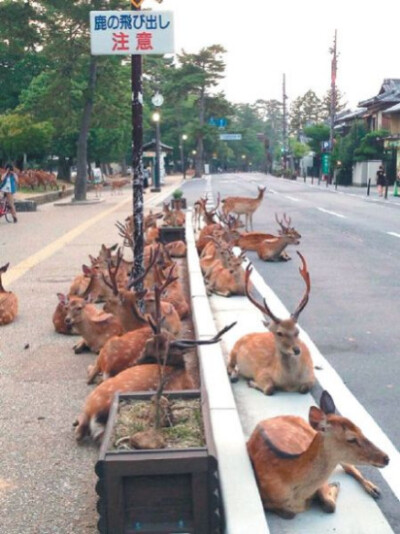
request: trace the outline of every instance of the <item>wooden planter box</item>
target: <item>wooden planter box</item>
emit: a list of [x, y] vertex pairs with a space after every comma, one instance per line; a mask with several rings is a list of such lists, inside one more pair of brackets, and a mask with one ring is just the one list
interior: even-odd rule
[[177, 241], [180, 240], [186, 242], [185, 227], [179, 227], [166, 226], [158, 228], [160, 229], [159, 238], [160, 242], [165, 243], [169, 243], [173, 241]]
[[[138, 533], [157, 534], [167, 533], [208, 534], [219, 534], [223, 532], [223, 526], [218, 477], [217, 463], [210, 428], [207, 403], [203, 401], [202, 406], [205, 436], [207, 445], [199, 448], [120, 451], [108, 451], [120, 400], [151, 398], [154, 393], [133, 393], [116, 395], [110, 413], [103, 442], [95, 469], [99, 479], [96, 488], [99, 498], [97, 508], [100, 516], [98, 527], [100, 534], [134, 534]], [[200, 391], [166, 392], [169, 398], [191, 398], [200, 397]]]
[[187, 199], [183, 197], [179, 199], [176, 199], [172, 198], [170, 204], [172, 209], [186, 209], [187, 207]]

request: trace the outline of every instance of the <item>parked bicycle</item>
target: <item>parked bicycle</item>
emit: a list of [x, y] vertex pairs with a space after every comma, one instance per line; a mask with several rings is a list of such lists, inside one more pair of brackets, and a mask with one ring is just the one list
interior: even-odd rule
[[5, 195], [3, 195], [0, 199], [0, 217], [5, 216], [6, 221], [10, 223], [13, 222], [13, 216], [11, 211], [11, 207]]

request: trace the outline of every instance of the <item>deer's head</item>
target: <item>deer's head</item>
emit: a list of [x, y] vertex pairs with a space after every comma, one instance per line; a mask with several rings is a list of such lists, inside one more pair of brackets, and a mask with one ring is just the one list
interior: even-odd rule
[[245, 288], [246, 295], [252, 303], [263, 313], [265, 317], [271, 319], [272, 322], [264, 321], [264, 323], [274, 335], [277, 349], [284, 359], [300, 356], [301, 351], [299, 343], [299, 330], [297, 326], [298, 317], [308, 302], [310, 290], [311, 289], [310, 278], [305, 259], [298, 251], [297, 253], [300, 257], [302, 262], [302, 266], [299, 271], [306, 285], [306, 290], [298, 306], [288, 319], [280, 319], [271, 311], [264, 297], [263, 305], [256, 301], [249, 292], [249, 281], [252, 268], [250, 263], [246, 269]]
[[326, 390], [321, 394], [320, 409], [314, 406], [310, 408], [309, 415], [309, 421], [311, 426], [317, 431], [322, 433], [330, 450], [335, 452], [342, 462], [354, 464], [368, 465], [372, 465], [376, 467], [385, 467], [389, 462], [389, 457], [365, 437], [360, 429], [348, 419], [335, 414], [336, 411], [334, 401]]

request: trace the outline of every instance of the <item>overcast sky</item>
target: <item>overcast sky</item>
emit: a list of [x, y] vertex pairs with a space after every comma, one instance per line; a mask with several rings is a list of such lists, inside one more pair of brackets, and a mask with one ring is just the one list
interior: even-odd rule
[[221, 86], [230, 101], [253, 103], [256, 99], [281, 99], [282, 89], [282, 74], [286, 73], [286, 91], [290, 101], [312, 89], [321, 97], [330, 87], [330, 54], [335, 28], [338, 32], [338, 47], [339, 55], [337, 82], [339, 89], [344, 93], [349, 107], [355, 108], [359, 101], [376, 95], [384, 78], [400, 78], [400, 0], [388, 0], [376, 3], [371, 0], [337, 0], [330, 2], [319, 0], [254, 0], [250, 2], [235, 0], [166, 0], [160, 5], [151, 0], [146, 0], [142, 6], [162, 10], [172, 10], [175, 14], [175, 39], [177, 51], [199, 52], [200, 48], [215, 44], [222, 44], [226, 49], [226, 78]]

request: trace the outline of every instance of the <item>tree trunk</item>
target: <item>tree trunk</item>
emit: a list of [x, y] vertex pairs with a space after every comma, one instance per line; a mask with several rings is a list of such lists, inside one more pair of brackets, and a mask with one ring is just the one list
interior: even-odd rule
[[71, 163], [69, 157], [68, 159], [64, 157], [60, 157], [58, 163], [58, 168], [57, 179], [65, 180], [69, 182], [71, 182]]
[[97, 56], [90, 56], [89, 77], [89, 81], [82, 119], [79, 137], [77, 147], [77, 175], [75, 185], [74, 200], [79, 201], [86, 200], [87, 174], [87, 143], [91, 116], [93, 105], [95, 87], [96, 83], [97, 63]]

